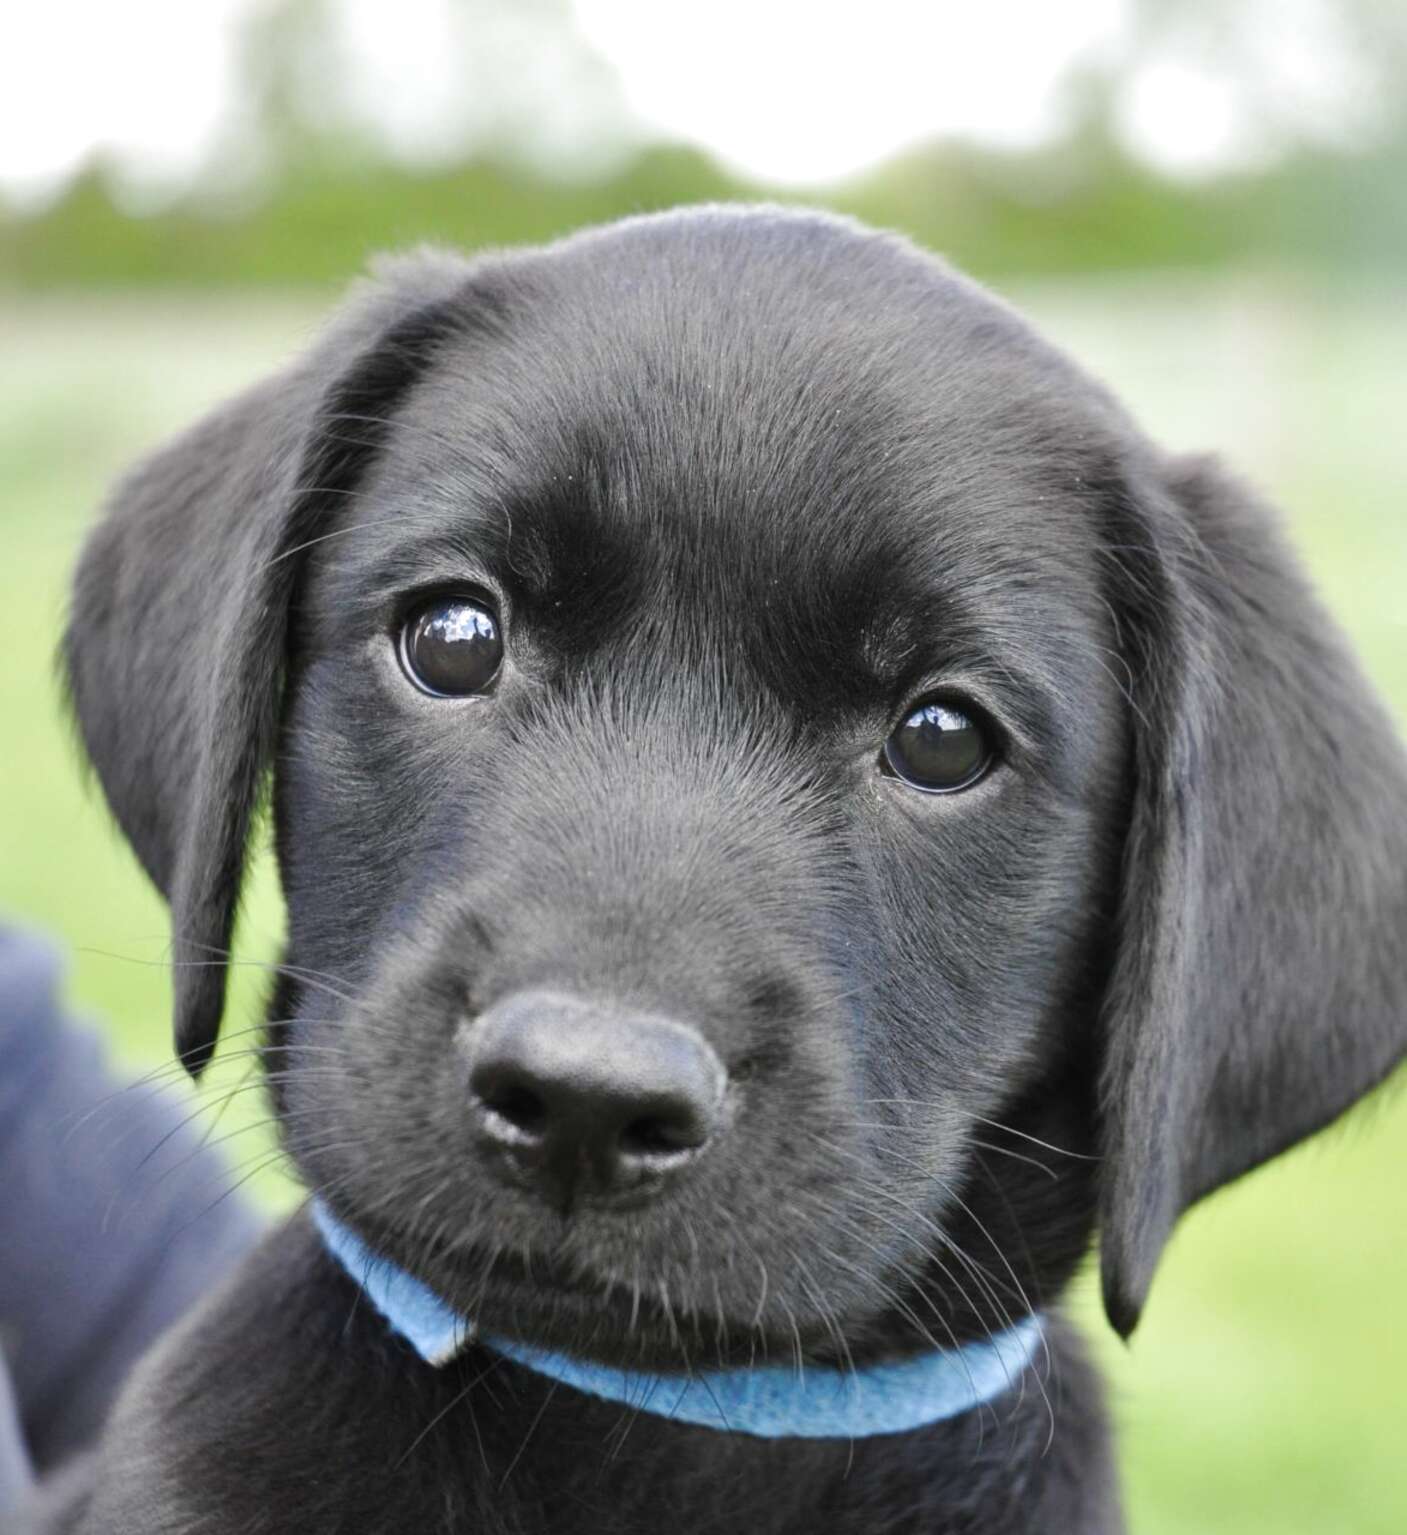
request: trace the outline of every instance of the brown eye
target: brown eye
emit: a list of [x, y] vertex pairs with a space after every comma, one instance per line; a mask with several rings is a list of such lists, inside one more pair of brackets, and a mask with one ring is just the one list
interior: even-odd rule
[[889, 772], [920, 791], [931, 793], [951, 793], [971, 786], [985, 774], [995, 755], [981, 727], [957, 705], [933, 701], [917, 706], [884, 743], [882, 764]]
[[400, 654], [403, 668], [411, 681], [425, 693], [445, 697], [470, 695], [484, 691], [495, 678], [502, 662], [502, 642], [498, 620], [492, 611], [475, 598], [438, 597], [414, 610], [403, 625], [400, 637]]

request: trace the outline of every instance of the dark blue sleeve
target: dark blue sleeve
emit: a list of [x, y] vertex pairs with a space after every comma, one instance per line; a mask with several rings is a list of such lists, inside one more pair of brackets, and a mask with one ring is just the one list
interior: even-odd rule
[[0, 928], [0, 1511], [15, 1500], [29, 1474], [27, 1460], [42, 1473], [93, 1437], [131, 1364], [156, 1336], [232, 1268], [255, 1241], [263, 1225], [245, 1200], [224, 1196], [230, 1180], [220, 1153], [201, 1144], [198, 1124], [182, 1125], [194, 1106], [188, 1094], [161, 1086], [125, 1085], [113, 1075], [98, 1037], [66, 1020], [59, 1001], [62, 964], [54, 947], [36, 938]]

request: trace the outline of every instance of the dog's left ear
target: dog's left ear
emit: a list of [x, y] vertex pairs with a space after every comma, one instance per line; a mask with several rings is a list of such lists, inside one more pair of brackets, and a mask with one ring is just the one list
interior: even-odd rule
[[1127, 1337], [1138, 1320], [1159, 1255], [1176, 1219], [1188, 1205], [1327, 1124], [1392, 1070], [1407, 1051], [1407, 764], [1394, 729], [1280, 537], [1272, 513], [1205, 459], [1148, 467], [1123, 478], [1109, 529], [1110, 594], [1131, 674], [1134, 796], [1124, 858], [1119, 944], [1104, 1017], [1102, 1263], [1105, 1305], [1114, 1327]]
[[215, 412], [144, 462], [117, 487], [79, 562], [63, 649], [71, 698], [83, 740], [116, 819], [172, 911], [176, 1047], [183, 1062], [197, 1075], [214, 1049], [224, 1002], [225, 970], [251, 816], [270, 757], [277, 725], [288, 611], [300, 575], [300, 554], [348, 504], [401, 399], [449, 334], [479, 317], [469, 291], [473, 270], [460, 258], [427, 253], [385, 265], [301, 360]]

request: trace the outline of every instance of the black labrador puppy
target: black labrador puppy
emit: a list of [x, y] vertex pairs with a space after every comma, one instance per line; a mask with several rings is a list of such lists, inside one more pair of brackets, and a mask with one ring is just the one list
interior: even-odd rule
[[138, 1370], [63, 1527], [104, 1535], [168, 1532], [1111, 1532], [1122, 1526], [1099, 1389], [1058, 1303], [1098, 1226], [1108, 1316], [1129, 1334], [1172, 1224], [1189, 1204], [1322, 1126], [1391, 1071], [1407, 1046], [1407, 767], [1393, 731], [1260, 503], [1210, 462], [1166, 459], [1100, 388], [999, 302], [903, 241], [812, 213], [716, 208], [632, 220], [546, 248], [473, 260], [428, 253], [387, 266], [304, 359], [219, 411], [128, 477], [82, 556], [65, 650], [81, 732], [119, 823], [174, 911], [177, 1049], [197, 1072], [215, 1047], [245, 840], [268, 780], [290, 928], [264, 1052], [286, 1148], [315, 1197]]

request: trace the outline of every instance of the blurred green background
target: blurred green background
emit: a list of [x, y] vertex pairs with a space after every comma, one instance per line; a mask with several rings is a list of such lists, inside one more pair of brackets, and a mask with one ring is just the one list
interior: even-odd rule
[[[1407, 123], [1407, 9], [1393, 0], [1347, 4], [1100, 0], [1069, 6], [1057, 34], [1034, 19], [1060, 7], [912, 5], [788, 6], [639, 7], [607, 0], [407, 0], [376, 15], [363, 0], [221, 0], [208, 6], [55, 4], [0, 21], [0, 699], [0, 914], [53, 930], [72, 949], [71, 999], [104, 1026], [131, 1072], [161, 1071], [167, 1059], [166, 916], [82, 778], [51, 668], [68, 568], [106, 485], [137, 454], [299, 347], [370, 252], [427, 239], [470, 247], [544, 239], [594, 220], [706, 198], [794, 199], [846, 210], [910, 233], [996, 287], [1115, 388], [1168, 446], [1219, 449], [1285, 509], [1312, 570], [1399, 714], [1407, 719]], [[1175, 1238], [1131, 1351], [1112, 1343], [1087, 1283], [1077, 1302], [1109, 1363], [1135, 1533], [1400, 1535], [1407, 1525], [1407, 1103], [1395, 1084], [1329, 1134], [1194, 1211]], [[290, 1201], [236, 1037], [202, 1091], [238, 1177], [272, 1204]], [[246, 912], [228, 1033], [255, 1025], [281, 922], [276, 887], [262, 852]], [[1024, 112], [1035, 81], [1045, 95], [1015, 142], [1001, 126]], [[195, 99], [161, 90], [185, 71], [203, 84]]]

